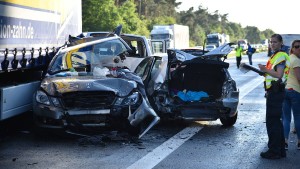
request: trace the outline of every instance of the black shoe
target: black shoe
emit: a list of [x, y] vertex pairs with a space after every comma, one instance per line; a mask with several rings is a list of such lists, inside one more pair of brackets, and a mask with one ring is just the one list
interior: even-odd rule
[[259, 155], [263, 158], [268, 159], [279, 159], [285, 155], [283, 154], [279, 154], [281, 155], [275, 154], [273, 153], [268, 150], [269, 151], [263, 152]]
[[297, 144], [297, 149], [300, 150], [300, 143]]
[[288, 143], [285, 143], [285, 150], [288, 150]]

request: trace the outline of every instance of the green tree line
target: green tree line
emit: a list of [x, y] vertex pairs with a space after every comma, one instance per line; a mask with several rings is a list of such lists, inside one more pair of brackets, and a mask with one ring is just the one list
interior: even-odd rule
[[155, 24], [180, 24], [189, 26], [190, 38], [190, 46], [203, 45], [206, 35], [210, 33], [224, 33], [230, 35], [230, 42], [237, 42], [238, 39], [247, 39], [251, 43], [260, 43], [261, 40], [269, 38], [275, 32], [269, 28], [261, 32], [256, 26], [248, 26], [243, 28], [241, 24], [228, 21], [228, 14], [220, 14], [218, 10], [210, 14], [207, 8], [200, 6], [196, 9], [192, 7], [185, 11], [178, 12], [177, 10], [181, 3], [174, 0], [82, 0], [82, 27], [83, 31], [112, 31], [117, 25], [122, 24], [123, 26], [122, 32], [126, 33], [143, 35], [149, 38], [150, 32]]

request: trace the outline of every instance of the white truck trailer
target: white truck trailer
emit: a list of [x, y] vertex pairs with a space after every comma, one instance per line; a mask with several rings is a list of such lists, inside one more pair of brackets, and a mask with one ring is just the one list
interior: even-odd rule
[[229, 35], [225, 34], [217, 33], [210, 33], [212, 34], [208, 34], [207, 37], [207, 45], [216, 45], [214, 46], [218, 47], [226, 43], [229, 43], [230, 42], [230, 38]]
[[32, 109], [32, 100], [33, 94], [39, 86], [41, 78], [55, 52], [56, 48], [62, 46], [68, 38], [68, 34], [78, 34], [82, 32], [82, 25], [81, 0], [34, 0], [30, 1], [26, 0], [0, 0], [0, 60], [1, 64], [0, 75], [0, 121], [4, 120]]
[[189, 27], [184, 25], [172, 24], [170, 25], [154, 25], [152, 30], [151, 31], [150, 35], [152, 51], [154, 54], [157, 53], [166, 53], [168, 48], [173, 49], [179, 49], [188, 48], [189, 46]]

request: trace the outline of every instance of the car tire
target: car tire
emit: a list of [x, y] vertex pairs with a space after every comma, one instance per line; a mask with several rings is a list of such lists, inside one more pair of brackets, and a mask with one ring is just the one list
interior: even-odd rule
[[238, 114], [237, 112], [233, 117], [225, 116], [227, 117], [221, 117], [220, 120], [223, 125], [223, 126], [228, 127], [232, 126], [236, 123]]

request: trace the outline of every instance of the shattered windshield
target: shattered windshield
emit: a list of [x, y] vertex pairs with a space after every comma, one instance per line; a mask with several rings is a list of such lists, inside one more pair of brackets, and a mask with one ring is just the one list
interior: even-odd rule
[[112, 39], [114, 40], [104, 41], [95, 44], [84, 46], [81, 45], [77, 48], [72, 48], [72, 50], [63, 51], [58, 54], [50, 68], [49, 71], [50, 74], [54, 74], [61, 71], [67, 71], [72, 69], [76, 71], [86, 71], [86, 72], [90, 71], [90, 67], [93, 66], [106, 67], [110, 67], [117, 66], [114, 60], [123, 52], [128, 50], [124, 44], [118, 39]]

